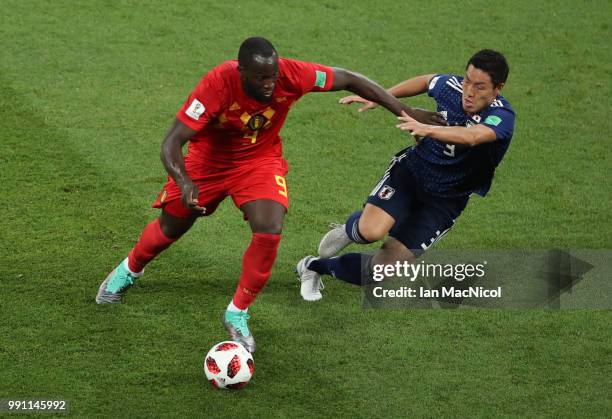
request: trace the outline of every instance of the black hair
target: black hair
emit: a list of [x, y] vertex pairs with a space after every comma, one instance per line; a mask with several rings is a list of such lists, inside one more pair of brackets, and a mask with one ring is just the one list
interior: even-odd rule
[[260, 37], [252, 37], [247, 39], [241, 44], [238, 55], [238, 61], [240, 66], [243, 67], [248, 66], [253, 60], [253, 56], [260, 56], [267, 58], [277, 55], [276, 49], [274, 47], [267, 39]]
[[479, 51], [470, 58], [466, 66], [466, 70], [470, 64], [479, 69], [489, 74], [493, 83], [494, 87], [506, 82], [509, 71], [509, 67], [505, 57], [499, 52], [488, 49], [484, 49]]

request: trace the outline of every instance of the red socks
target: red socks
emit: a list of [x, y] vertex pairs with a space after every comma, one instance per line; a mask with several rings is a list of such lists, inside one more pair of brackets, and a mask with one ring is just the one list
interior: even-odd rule
[[[239, 281], [233, 300], [234, 305], [244, 311], [255, 299], [258, 293], [263, 289], [271, 274], [271, 270], [277, 255], [277, 251], [281, 238], [281, 234], [254, 233], [250, 244], [243, 256], [242, 272]], [[141, 272], [149, 262], [178, 239], [172, 239], [165, 236], [160, 226], [159, 219], [155, 219], [145, 227], [139, 240], [128, 255], [128, 267], [133, 273]]]
[[128, 266], [131, 272], [141, 272], [148, 263], [164, 250], [177, 240], [178, 238], [172, 239], [165, 236], [160, 226], [159, 217], [145, 227], [139, 240], [132, 250], [128, 253]]
[[272, 266], [276, 258], [278, 246], [281, 238], [281, 234], [276, 234], [254, 233], [250, 245], [244, 253], [242, 271], [240, 278], [233, 300], [234, 305], [244, 311], [255, 300], [258, 293], [263, 289], [271, 274]]

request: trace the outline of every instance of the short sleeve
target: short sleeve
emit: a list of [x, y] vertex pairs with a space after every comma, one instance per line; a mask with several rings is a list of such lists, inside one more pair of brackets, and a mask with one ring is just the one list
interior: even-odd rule
[[288, 80], [302, 95], [310, 92], [325, 91], [329, 91], [333, 84], [334, 74], [332, 68], [324, 65], [296, 60], [282, 59], [282, 70], [283, 74]]
[[220, 110], [223, 102], [224, 86], [222, 75], [222, 71], [220, 67], [216, 67], [203, 77], [191, 93], [176, 115], [179, 120], [192, 129], [198, 131], [202, 130], [208, 123], [216, 117]]
[[430, 79], [428, 86], [428, 95], [435, 99], [437, 98], [444, 87], [446, 82], [449, 78], [449, 75], [445, 74], [436, 74]]
[[511, 110], [500, 107], [493, 107], [487, 114], [483, 116], [482, 124], [494, 130], [496, 134], [496, 139], [499, 140], [510, 139], [513, 134], [515, 122], [515, 114]]

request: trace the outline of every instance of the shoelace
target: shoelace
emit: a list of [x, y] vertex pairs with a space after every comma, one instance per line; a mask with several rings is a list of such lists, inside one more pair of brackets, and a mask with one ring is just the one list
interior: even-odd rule
[[[116, 294], [120, 294], [128, 288], [132, 286], [137, 278], [133, 276], [128, 272], [126, 272], [126, 283], [125, 283], [119, 287], [115, 293]], [[108, 285], [107, 288], [108, 290]]]
[[250, 317], [250, 315], [246, 312], [240, 312], [237, 317], [237, 321], [235, 325], [235, 326], [240, 332], [243, 336], [248, 336], [248, 330], [247, 321]]
[[123, 290], [127, 288], [128, 287], [132, 287], [130, 286], [134, 285], [134, 281], [136, 281], [136, 277], [132, 276], [128, 271], [128, 274], [126, 276], [127, 284], [120, 288]]
[[322, 280], [322, 278], [319, 278], [319, 282], [318, 287], [319, 290], [324, 290], [325, 288], [325, 286]]

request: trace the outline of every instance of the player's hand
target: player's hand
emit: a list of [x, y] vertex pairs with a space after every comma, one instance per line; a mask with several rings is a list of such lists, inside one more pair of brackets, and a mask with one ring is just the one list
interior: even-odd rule
[[448, 124], [446, 120], [440, 113], [434, 112], [429, 111], [417, 108], [412, 108], [412, 118], [424, 124], [430, 125], [447, 126]]
[[182, 195], [181, 197], [183, 205], [196, 213], [200, 215], [205, 215], [206, 211], [206, 208], [199, 206], [198, 198], [199, 194], [199, 189], [197, 185], [190, 181], [187, 181], [180, 185], [179, 185]]
[[421, 137], [428, 136], [429, 128], [427, 124], [423, 124], [419, 122], [415, 119], [411, 117], [403, 110], [402, 113], [397, 119], [402, 122], [396, 125], [396, 127], [403, 131], [407, 131], [417, 139], [417, 142], [420, 142]]
[[362, 112], [366, 110], [372, 109], [378, 106], [378, 104], [363, 98], [357, 95], [350, 95], [352, 96], [347, 96], [340, 99], [339, 102], [341, 104], [349, 105], [353, 103], [360, 103], [365, 104], [359, 108], [358, 107], [358, 112]]

